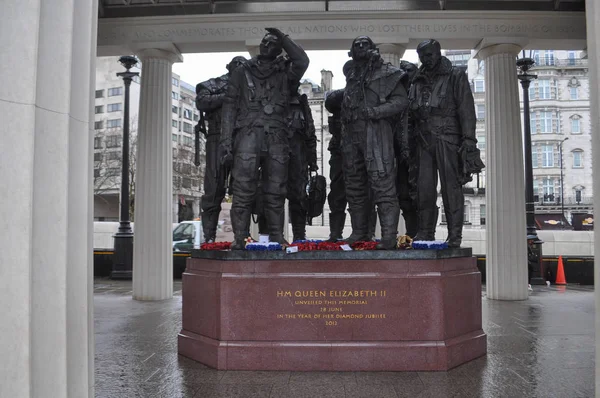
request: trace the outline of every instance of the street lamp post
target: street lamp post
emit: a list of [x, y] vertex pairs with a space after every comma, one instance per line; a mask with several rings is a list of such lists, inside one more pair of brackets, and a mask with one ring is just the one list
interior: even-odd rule
[[568, 141], [569, 137], [565, 137], [564, 139], [560, 141], [559, 145], [560, 163], [560, 176], [561, 198], [561, 212], [563, 219], [562, 221], [561, 219], [561, 224], [563, 229], [565, 228], [564, 219], [565, 219], [564, 204], [564, 193], [563, 172], [563, 144], [567, 139]]
[[130, 87], [133, 77], [139, 76], [139, 72], [132, 72], [129, 70], [139, 62], [134, 56], [123, 56], [119, 58], [119, 62], [126, 68], [125, 72], [117, 73], [117, 76], [122, 77], [125, 85], [125, 94], [122, 149], [122, 166], [121, 181], [120, 204], [120, 224], [117, 232], [114, 236], [114, 245], [113, 266], [111, 274], [111, 279], [132, 279], [133, 249], [133, 232], [131, 227], [129, 209], [130, 203], [129, 190], [129, 117]]
[[521, 73], [517, 76], [522, 86], [523, 92], [524, 126], [525, 177], [526, 209], [527, 239], [533, 239], [538, 252], [539, 266], [536, 270], [532, 272], [531, 284], [540, 285], [545, 285], [542, 258], [541, 245], [543, 242], [538, 237], [535, 224], [535, 208], [533, 188], [532, 148], [531, 139], [530, 111], [529, 100], [529, 88], [532, 81], [538, 76], [527, 72], [534, 66], [535, 62], [532, 58], [524, 57], [516, 60], [516, 64]]

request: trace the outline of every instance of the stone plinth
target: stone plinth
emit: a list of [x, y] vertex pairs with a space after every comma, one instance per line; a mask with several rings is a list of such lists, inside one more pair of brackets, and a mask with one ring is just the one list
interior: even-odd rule
[[393, 251], [307, 252], [288, 254], [281, 252], [225, 252], [194, 251], [183, 276], [183, 328], [179, 335], [179, 353], [217, 369], [246, 370], [345, 371], [418, 371], [446, 370], [486, 354], [486, 337], [482, 329], [481, 296], [481, 276], [469, 248], [438, 251]]

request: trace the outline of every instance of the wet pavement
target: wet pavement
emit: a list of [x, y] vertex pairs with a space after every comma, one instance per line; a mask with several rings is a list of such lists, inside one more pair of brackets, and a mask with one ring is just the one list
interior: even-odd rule
[[96, 398], [168, 398], [175, 397], [198, 398], [224, 397], [257, 398], [309, 398], [476, 397], [594, 397], [594, 300], [593, 287], [576, 286], [560, 287], [535, 286], [528, 301], [512, 302], [489, 300], [483, 295], [483, 327], [488, 336], [488, 355], [446, 372], [278, 372], [218, 371], [177, 355], [177, 334], [181, 327], [181, 281], [174, 281], [174, 299], [160, 302], [139, 302], [131, 299], [131, 282], [95, 279]]

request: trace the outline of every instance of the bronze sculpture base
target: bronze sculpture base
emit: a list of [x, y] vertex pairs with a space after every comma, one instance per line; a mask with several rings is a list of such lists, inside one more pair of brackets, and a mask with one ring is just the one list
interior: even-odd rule
[[183, 326], [178, 339], [180, 354], [218, 369], [243, 370], [356, 371], [426, 371], [447, 370], [485, 354], [487, 349], [486, 336], [482, 329], [481, 300], [481, 277], [469, 248], [439, 251], [305, 252], [288, 255], [269, 252], [194, 252], [183, 278]]

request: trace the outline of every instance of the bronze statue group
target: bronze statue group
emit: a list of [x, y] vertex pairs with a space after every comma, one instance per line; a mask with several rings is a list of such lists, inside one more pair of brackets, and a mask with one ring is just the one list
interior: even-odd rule
[[[369, 37], [361, 36], [353, 40], [349, 53], [351, 59], [344, 66], [346, 88], [325, 93], [325, 107], [330, 113], [330, 191], [328, 197], [330, 211], [330, 241], [342, 240], [349, 244], [373, 240], [376, 221], [378, 216], [382, 235], [376, 249], [392, 250], [397, 247], [400, 210], [406, 225], [406, 234], [416, 241], [433, 241], [438, 217], [437, 196], [438, 174], [448, 229], [447, 247], [461, 247], [464, 211], [463, 185], [484, 167], [476, 145], [475, 128], [476, 118], [473, 98], [466, 74], [441, 55], [441, 45], [435, 40], [423, 41], [417, 49], [422, 66], [403, 61], [398, 68], [382, 59], [375, 44]], [[228, 74], [198, 84], [196, 104], [208, 123], [206, 142], [206, 166], [202, 204], [202, 222], [205, 242], [214, 242], [219, 212], [229, 183], [232, 196], [231, 220], [234, 237], [231, 250], [243, 250], [249, 238], [252, 215], [257, 214], [260, 234], [269, 235], [269, 241], [287, 245], [283, 235], [285, 200], [289, 199], [289, 213], [294, 241], [306, 239], [307, 203], [307, 185], [309, 173], [318, 171], [315, 128], [306, 96], [298, 93], [299, 82], [309, 65], [309, 58], [300, 46], [276, 28], [267, 28], [257, 56], [248, 60], [236, 56], [227, 67]], [[353, 232], [345, 240], [342, 235], [347, 204]]]

